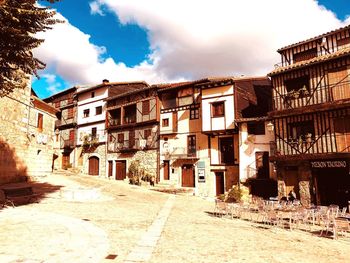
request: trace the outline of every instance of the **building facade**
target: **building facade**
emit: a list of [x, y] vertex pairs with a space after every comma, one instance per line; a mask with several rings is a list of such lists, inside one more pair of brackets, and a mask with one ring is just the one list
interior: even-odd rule
[[24, 89], [18, 89], [0, 99], [0, 107], [2, 111], [0, 118], [0, 183], [6, 183], [22, 181], [29, 177], [36, 178], [34, 177], [46, 176], [50, 174], [53, 168], [53, 159], [56, 157], [55, 150], [54, 124], [56, 119], [56, 109], [47, 104], [38, 98], [29, 85]]
[[112, 96], [106, 99], [107, 103], [107, 116], [106, 120], [107, 134], [107, 150], [108, 176], [118, 180], [123, 180], [127, 178], [129, 167], [133, 164], [138, 166], [144, 176], [158, 178], [159, 164], [158, 166], [159, 148], [159, 104], [157, 96], [157, 91], [155, 87], [150, 87], [146, 82], [132, 82], [128, 83], [122, 83], [118, 86], [121, 90], [118, 95]]
[[59, 146], [59, 151], [58, 158], [54, 162], [54, 169], [66, 169], [75, 166], [76, 162], [75, 158], [77, 154], [76, 151], [77, 128], [76, 130], [77, 122], [77, 115], [76, 86], [68, 89], [61, 92], [55, 94], [43, 100], [47, 103], [59, 110], [58, 119], [55, 123], [55, 138], [58, 142]]
[[288, 195], [289, 191], [293, 189], [304, 205], [312, 203], [322, 205], [337, 204], [344, 207], [350, 199], [350, 183], [349, 168], [350, 154], [349, 139], [350, 129], [349, 125], [350, 117], [349, 69], [350, 65], [350, 27], [348, 26], [277, 50], [281, 55], [281, 62], [270, 74], [274, 88], [273, 93], [273, 111], [268, 114], [274, 121], [275, 138], [274, 155], [272, 159], [276, 166], [278, 173], [278, 188], [280, 197]]

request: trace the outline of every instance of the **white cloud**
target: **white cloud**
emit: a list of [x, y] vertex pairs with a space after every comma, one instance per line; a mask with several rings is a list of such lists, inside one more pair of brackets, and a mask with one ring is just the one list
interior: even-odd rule
[[102, 8], [101, 10], [102, 4], [98, 2], [100, 1], [94, 1], [89, 3], [90, 9], [90, 13], [94, 15], [97, 14], [103, 16], [105, 15], [102, 10]]
[[58, 92], [62, 89], [62, 85], [58, 82], [56, 82], [56, 75], [52, 74], [44, 74], [40, 77], [44, 78], [47, 85], [47, 90], [51, 93], [49, 94], [54, 94]]
[[98, 0], [90, 3], [92, 13], [97, 13], [104, 8], [115, 13], [123, 24], [136, 24], [145, 29], [147, 32], [152, 52], [147, 60], [134, 67], [127, 67], [123, 62], [115, 61], [111, 58], [103, 60], [100, 55], [106, 53], [106, 49], [95, 45], [90, 42], [90, 36], [82, 32], [69, 23], [55, 25], [54, 29], [43, 34], [46, 40], [42, 46], [35, 53], [50, 66], [56, 68], [56, 73], [73, 84], [98, 83], [105, 78], [114, 81], [145, 80], [152, 83], [183, 79], [195, 79], [207, 76], [244, 75], [266, 75], [280, 59], [276, 51], [280, 47], [338, 28], [350, 22], [350, 17], [344, 22], [337, 19], [335, 15], [313, 0], [221, 0], [217, 1], [207, 0], [198, 1], [180, 0], [175, 1], [151, 0]]

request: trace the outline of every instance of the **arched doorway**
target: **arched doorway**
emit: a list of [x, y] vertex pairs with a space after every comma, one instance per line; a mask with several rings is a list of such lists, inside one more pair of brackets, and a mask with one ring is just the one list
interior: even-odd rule
[[95, 156], [93, 156], [89, 158], [89, 170], [88, 174], [91, 175], [99, 175], [99, 158]]

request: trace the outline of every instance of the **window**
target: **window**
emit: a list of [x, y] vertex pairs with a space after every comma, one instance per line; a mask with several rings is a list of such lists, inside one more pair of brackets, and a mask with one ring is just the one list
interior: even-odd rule
[[43, 129], [43, 114], [39, 113], [38, 112], [37, 125], [38, 130], [40, 133]]
[[83, 117], [85, 118], [89, 117], [89, 114], [90, 110], [89, 109], [85, 109], [83, 112]]
[[97, 108], [96, 106], [96, 115], [101, 115], [102, 113], [102, 106], [98, 106]]
[[191, 120], [195, 119], [199, 119], [199, 108], [195, 108], [197, 109], [191, 109], [190, 112], [190, 118]]
[[95, 92], [91, 92], [91, 98], [94, 98], [95, 96]]
[[148, 99], [147, 101], [143, 101], [142, 104], [142, 115], [146, 115], [150, 113], [150, 102]]
[[265, 123], [263, 122], [251, 122], [253, 123], [248, 123], [247, 127], [248, 129], [248, 134], [259, 135], [264, 135], [265, 133]]
[[147, 139], [151, 136], [151, 129], [147, 129], [145, 130], [144, 131], [144, 139], [148, 140]]
[[176, 107], [176, 101], [177, 93], [172, 91], [173, 92], [168, 92], [164, 93], [161, 95], [162, 107], [164, 109], [172, 108]]
[[291, 139], [298, 140], [302, 139], [301, 140], [305, 141], [307, 137], [314, 137], [315, 134], [314, 129], [314, 125], [312, 120], [308, 121], [303, 121], [295, 123], [290, 123], [289, 126], [289, 138]]
[[317, 48], [313, 48], [311, 49], [294, 54], [293, 53], [293, 57], [294, 63], [306, 60], [313, 58], [317, 56]]
[[67, 118], [70, 119], [74, 118], [74, 108], [69, 108], [68, 110], [68, 114]]
[[125, 134], [122, 133], [118, 134], [118, 143], [124, 143], [124, 135]]
[[194, 135], [190, 135], [188, 136], [187, 145], [187, 155], [190, 156], [196, 156], [196, 136]]
[[95, 127], [91, 129], [91, 134], [92, 138], [96, 138], [97, 136], [97, 128]]
[[234, 157], [233, 138], [231, 137], [226, 137], [222, 138], [219, 138], [220, 159], [220, 163], [223, 164], [233, 164], [234, 162]]
[[167, 117], [166, 119], [162, 119], [162, 126], [165, 127], [169, 127], [169, 120]]
[[350, 44], [350, 37], [345, 37], [347, 38], [339, 39], [338, 38], [337, 43], [338, 49], [345, 48], [349, 46]]
[[224, 105], [225, 105], [223, 101], [219, 102], [212, 103], [212, 117], [223, 117], [225, 114]]
[[301, 77], [292, 79], [286, 80], [284, 82], [287, 92], [287, 98], [290, 99], [296, 99], [305, 97], [310, 96], [309, 76], [305, 76]]

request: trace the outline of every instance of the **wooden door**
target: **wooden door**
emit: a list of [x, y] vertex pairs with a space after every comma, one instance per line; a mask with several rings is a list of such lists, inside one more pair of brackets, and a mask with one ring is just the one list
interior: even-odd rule
[[165, 161], [163, 162], [164, 166], [164, 180], [168, 180], [170, 179], [169, 176], [169, 169], [170, 169], [169, 165], [169, 161]]
[[111, 177], [112, 176], [113, 168], [113, 161], [108, 161], [108, 177]]
[[192, 164], [187, 164], [182, 166], [182, 186], [185, 187], [195, 187], [195, 176], [193, 166]]
[[267, 152], [256, 152], [255, 154], [256, 162], [256, 166], [257, 178], [260, 179], [268, 179], [269, 177], [269, 153]]
[[333, 100], [337, 100], [350, 98], [349, 81], [349, 76], [348, 69], [345, 67], [341, 68], [338, 68], [334, 70], [328, 72], [329, 84], [333, 97]]
[[99, 175], [99, 158], [95, 156], [89, 158], [89, 175]]
[[299, 190], [298, 168], [297, 166], [296, 166], [289, 166], [285, 167], [285, 174], [284, 179], [286, 187], [286, 197], [288, 197], [289, 192], [294, 189], [295, 194], [296, 192], [297, 199], [300, 199]]
[[224, 172], [215, 172], [216, 184], [216, 196], [223, 194], [224, 194], [225, 190], [224, 192]]
[[126, 161], [116, 161], [116, 180], [124, 180], [126, 177]]
[[69, 163], [70, 159], [69, 157], [71, 156], [67, 153], [63, 153], [62, 158], [62, 169], [66, 169], [68, 166], [70, 162]]

